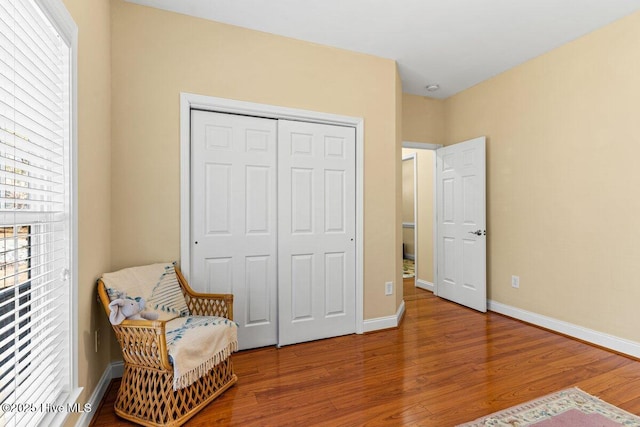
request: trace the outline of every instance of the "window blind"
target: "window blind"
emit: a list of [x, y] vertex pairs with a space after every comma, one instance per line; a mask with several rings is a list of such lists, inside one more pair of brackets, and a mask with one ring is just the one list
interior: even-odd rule
[[0, 403], [14, 406], [3, 405], [0, 414], [0, 423], [10, 426], [37, 425], [47, 414], [47, 405], [58, 404], [62, 395], [70, 391], [70, 323], [69, 308], [70, 282], [69, 277], [70, 253], [70, 177], [69, 169], [70, 123], [70, 49], [37, 5], [31, 0], [0, 1]]

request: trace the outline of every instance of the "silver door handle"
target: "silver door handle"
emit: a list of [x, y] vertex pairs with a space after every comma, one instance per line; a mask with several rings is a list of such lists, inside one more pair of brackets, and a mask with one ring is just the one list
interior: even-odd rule
[[472, 234], [479, 236], [486, 235], [486, 230], [477, 230], [475, 231], [471, 231], [467, 233]]

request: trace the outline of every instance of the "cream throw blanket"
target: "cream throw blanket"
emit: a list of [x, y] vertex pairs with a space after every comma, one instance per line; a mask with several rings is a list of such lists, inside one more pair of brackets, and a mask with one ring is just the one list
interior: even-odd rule
[[174, 319], [166, 323], [166, 337], [168, 352], [174, 367], [174, 381], [173, 386], [174, 390], [186, 387], [199, 379], [217, 364], [226, 360], [232, 352], [237, 351], [237, 324], [225, 318], [208, 316], [189, 316]]
[[237, 348], [237, 324], [227, 318], [208, 316], [190, 316], [173, 266], [165, 263], [124, 269], [117, 272], [104, 274], [102, 278], [111, 301], [124, 296], [134, 299], [141, 297], [147, 301], [147, 310], [154, 311], [160, 315], [160, 320], [166, 321], [165, 330], [168, 353], [174, 368], [174, 390], [186, 387], [195, 382], [217, 364], [226, 360]]
[[150, 265], [127, 268], [111, 273], [105, 273], [102, 277], [108, 295], [111, 301], [118, 298], [129, 298], [133, 299], [142, 298], [146, 301], [145, 310], [159, 314], [157, 319], [167, 321], [180, 316], [188, 315], [189, 311], [176, 275], [174, 266], [170, 263], [160, 263]]

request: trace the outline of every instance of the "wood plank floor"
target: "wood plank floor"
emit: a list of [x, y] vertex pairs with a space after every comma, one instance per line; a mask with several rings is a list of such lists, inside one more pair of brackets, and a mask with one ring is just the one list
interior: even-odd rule
[[[191, 420], [187, 426], [380, 426], [452, 426], [566, 388], [574, 386], [635, 414], [640, 414], [640, 362], [494, 313], [481, 314], [435, 297], [427, 291], [424, 298], [407, 299], [405, 318], [399, 328], [362, 335], [352, 335], [280, 348], [266, 348], [241, 352], [234, 355], [234, 363], [239, 382]], [[119, 382], [116, 378], [112, 383], [91, 425], [96, 426], [132, 426], [114, 415], [113, 404]]]
[[415, 278], [407, 278], [403, 280], [403, 295], [405, 302], [410, 301], [414, 301], [412, 300], [419, 299], [428, 298], [432, 293], [423, 289], [419, 288], [415, 286]]

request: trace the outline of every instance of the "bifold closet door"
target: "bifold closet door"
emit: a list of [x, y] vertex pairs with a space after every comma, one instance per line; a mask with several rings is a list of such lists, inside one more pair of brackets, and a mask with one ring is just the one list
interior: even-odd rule
[[283, 345], [341, 335], [355, 332], [355, 128], [198, 111], [191, 111], [191, 264], [190, 283], [198, 291], [234, 294], [234, 318], [239, 324], [239, 343], [241, 350], [275, 344]]
[[278, 345], [284, 345], [347, 334], [355, 332], [355, 128], [282, 120], [278, 122], [278, 293], [279, 303], [278, 322], [279, 328]]
[[239, 324], [239, 345], [241, 349], [277, 344], [277, 181], [276, 164], [277, 142], [277, 120], [193, 110], [191, 114], [191, 264], [190, 282], [197, 291], [234, 294], [234, 318]]

